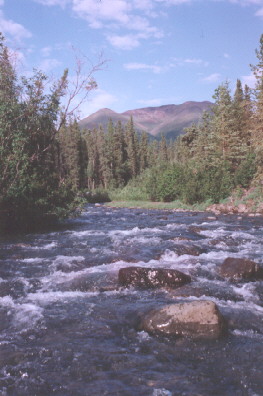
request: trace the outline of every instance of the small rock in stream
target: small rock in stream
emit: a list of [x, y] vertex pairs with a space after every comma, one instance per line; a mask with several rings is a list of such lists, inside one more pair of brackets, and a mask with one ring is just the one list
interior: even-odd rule
[[64, 283], [60, 286], [60, 290], [80, 291], [83, 292], [112, 291], [118, 289], [118, 285], [117, 274], [114, 272], [107, 272], [103, 273], [91, 273], [79, 275], [69, 281]]
[[171, 269], [157, 268], [131, 267], [119, 269], [119, 274], [118, 278], [120, 286], [133, 286], [141, 288], [150, 288], [167, 287], [176, 288], [191, 282], [191, 277], [179, 271]]
[[188, 337], [195, 339], [217, 339], [226, 333], [227, 327], [226, 321], [222, 315], [214, 302], [206, 300], [201, 301], [195, 301], [168, 305], [159, 309], [148, 312], [141, 322], [140, 328], [143, 330], [153, 334], [160, 334], [160, 335]]
[[248, 259], [238, 258], [234, 258], [230, 257], [225, 259], [219, 270], [219, 274], [223, 277], [229, 279], [233, 281], [248, 280], [258, 280], [263, 279], [263, 268], [258, 264]]

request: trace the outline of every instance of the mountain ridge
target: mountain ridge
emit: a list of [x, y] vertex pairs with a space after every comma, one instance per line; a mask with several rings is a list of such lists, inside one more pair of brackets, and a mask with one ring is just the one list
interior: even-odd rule
[[119, 120], [123, 123], [127, 123], [132, 115], [133, 118], [134, 126], [138, 131], [144, 131], [156, 138], [159, 138], [162, 134], [169, 138], [175, 139], [181, 134], [183, 133], [184, 129], [195, 122], [199, 122], [204, 111], [209, 111], [213, 103], [209, 101], [204, 101], [200, 102], [194, 101], [188, 101], [178, 105], [170, 104], [159, 106], [147, 107], [136, 109], [126, 111], [122, 113], [118, 113], [108, 108], [101, 109], [80, 121], [79, 124], [82, 129], [92, 129], [96, 128], [100, 125], [104, 128], [106, 128], [110, 118], [115, 125]]

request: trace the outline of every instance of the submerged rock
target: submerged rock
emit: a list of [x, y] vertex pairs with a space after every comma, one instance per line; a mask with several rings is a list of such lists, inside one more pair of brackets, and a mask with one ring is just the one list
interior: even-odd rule
[[24, 288], [24, 283], [19, 281], [3, 281], [1, 282], [0, 283], [0, 297], [9, 296], [16, 298], [25, 295]]
[[238, 258], [234, 258], [228, 257], [230, 258], [225, 259], [219, 270], [219, 274], [223, 277], [234, 281], [245, 280], [252, 280], [250, 281], [256, 280], [263, 279], [263, 268], [260, 267], [260, 265], [248, 259]]
[[191, 277], [179, 271], [173, 269], [155, 268], [131, 267], [119, 269], [119, 277], [118, 275], [119, 284], [123, 286], [133, 286], [142, 288], [146, 288], [169, 287], [176, 288], [181, 286], [187, 283], [191, 282]]
[[91, 273], [79, 275], [67, 282], [63, 283], [60, 287], [61, 290], [66, 291], [70, 290], [71, 291], [91, 292], [104, 291], [110, 291], [118, 289], [118, 283], [117, 274], [114, 272], [106, 273]]
[[225, 320], [214, 302], [206, 300], [208, 301], [195, 301], [168, 305], [162, 308], [148, 312], [141, 322], [141, 329], [142, 329], [150, 333], [166, 335], [183, 336], [198, 339], [216, 339], [222, 336], [226, 331], [227, 325]]
[[195, 245], [177, 245], [174, 249], [174, 250], [179, 256], [183, 255], [187, 255], [198, 256], [203, 253], [206, 253], [207, 251]]

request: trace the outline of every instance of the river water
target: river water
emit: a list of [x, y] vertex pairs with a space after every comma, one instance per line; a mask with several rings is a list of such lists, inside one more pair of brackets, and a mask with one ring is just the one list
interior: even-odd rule
[[[231, 283], [220, 278], [217, 272], [219, 265], [228, 257], [248, 258], [263, 264], [263, 217], [214, 216], [207, 213], [197, 213], [131, 209], [118, 209], [88, 205], [80, 218], [69, 221], [52, 232], [1, 237], [0, 245], [0, 396], [27, 396], [39, 395], [79, 396], [119, 396], [215, 396], [256, 396], [263, 395], [263, 282]], [[150, 335], [139, 328], [140, 317], [150, 309], [170, 303], [195, 300], [214, 300], [229, 323], [228, 336], [216, 341], [194, 341], [190, 339], [168, 338]], [[120, 268], [134, 265], [177, 269], [192, 276], [192, 283], [179, 290], [153, 290], [119, 289], [117, 283], [117, 273]]]

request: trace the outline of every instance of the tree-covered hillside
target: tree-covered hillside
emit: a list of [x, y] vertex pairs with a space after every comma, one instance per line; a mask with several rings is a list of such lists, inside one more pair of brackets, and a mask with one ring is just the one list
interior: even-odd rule
[[[68, 111], [68, 106], [61, 106], [61, 100], [68, 92], [68, 71], [52, 85], [48, 84], [47, 76], [36, 70], [32, 77], [19, 79], [10, 59], [9, 53], [2, 36], [0, 42], [0, 212], [1, 229], [14, 229], [22, 225], [40, 224], [48, 219], [56, 219], [68, 216], [79, 208], [80, 198], [99, 189], [113, 196], [164, 201], [178, 200], [191, 204], [198, 202], [209, 201], [215, 203], [228, 196], [235, 190], [254, 188], [262, 195], [263, 167], [263, 34], [257, 52], [258, 63], [252, 67], [256, 82], [255, 88], [251, 89], [247, 86], [242, 87], [241, 81], [237, 80], [235, 91], [231, 92], [228, 82], [224, 82], [215, 90], [213, 110], [204, 113], [201, 123], [191, 125], [176, 141], [168, 141], [163, 135], [160, 141], [149, 141], [147, 132], [137, 133], [132, 116], [124, 125], [120, 122], [114, 123], [110, 120], [106, 128], [101, 127], [90, 130], [81, 130], [73, 112]], [[88, 82], [84, 81], [69, 94], [71, 101], [83, 86], [87, 93], [96, 86], [91, 73]]]

